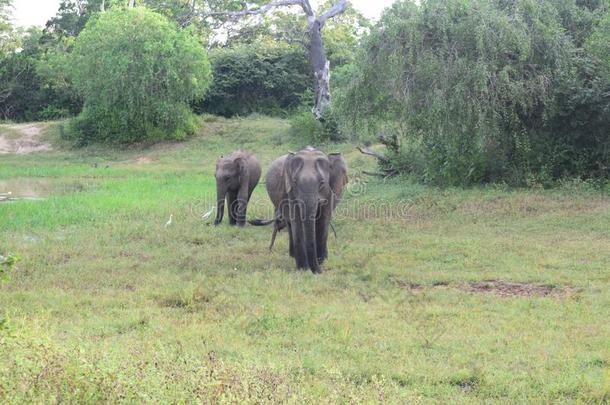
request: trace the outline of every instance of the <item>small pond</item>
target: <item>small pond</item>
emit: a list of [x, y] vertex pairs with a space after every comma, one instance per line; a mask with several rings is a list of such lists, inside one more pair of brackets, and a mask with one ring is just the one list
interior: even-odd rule
[[42, 200], [52, 195], [58, 195], [79, 192], [83, 191], [88, 188], [88, 185], [77, 181], [68, 183], [51, 179], [29, 178], [16, 178], [12, 179], [0, 180], [0, 202], [7, 202], [23, 200]]

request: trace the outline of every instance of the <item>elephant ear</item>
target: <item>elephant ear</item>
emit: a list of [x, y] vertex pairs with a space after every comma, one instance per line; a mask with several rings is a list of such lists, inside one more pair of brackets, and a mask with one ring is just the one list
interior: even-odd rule
[[235, 159], [235, 165], [237, 169], [239, 178], [238, 177], [239, 183], [241, 185], [249, 183], [249, 170], [246, 159], [242, 157], [238, 157], [240, 158]]
[[303, 162], [301, 159], [297, 158], [295, 152], [290, 152], [287, 157], [284, 166], [286, 193], [290, 193], [294, 184], [296, 180], [296, 176], [303, 166]]
[[329, 180], [330, 186], [336, 198], [341, 198], [343, 191], [343, 189], [348, 182], [347, 169], [347, 164], [343, 156], [339, 153], [332, 153], [328, 155], [330, 165]]
[[224, 158], [221, 155], [220, 157], [216, 162], [215, 173], [218, 173], [220, 166]]

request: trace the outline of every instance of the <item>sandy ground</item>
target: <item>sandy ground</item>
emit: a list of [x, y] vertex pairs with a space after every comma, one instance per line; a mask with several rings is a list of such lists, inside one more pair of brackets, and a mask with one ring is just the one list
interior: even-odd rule
[[[0, 154], [25, 154], [48, 151], [52, 150], [51, 144], [41, 141], [42, 127], [36, 124], [22, 124], [16, 125], [0, 126]], [[6, 130], [10, 130], [10, 137], [9, 135]]]

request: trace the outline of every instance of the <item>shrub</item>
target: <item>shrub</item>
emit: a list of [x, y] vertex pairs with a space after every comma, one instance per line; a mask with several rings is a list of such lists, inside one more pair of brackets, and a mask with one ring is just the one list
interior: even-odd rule
[[231, 117], [237, 115], [246, 116], [252, 113], [259, 113], [271, 115], [280, 115], [287, 111], [296, 109], [301, 103], [303, 94], [311, 84], [308, 63], [303, 50], [297, 47], [258, 45], [251, 44], [247, 45], [238, 45], [232, 48], [215, 50], [210, 56], [213, 73], [212, 85], [204, 100], [195, 104], [196, 111]]
[[8, 252], [7, 257], [0, 255], [0, 282], [8, 279], [12, 270], [13, 270], [15, 265], [18, 261], [18, 257]]
[[304, 107], [294, 114], [290, 120], [290, 134], [294, 139], [303, 144], [316, 145], [344, 140], [342, 133], [340, 132], [338, 124], [332, 109], [328, 110], [323, 120], [318, 121], [312, 113], [310, 108]]
[[607, 57], [608, 30], [602, 26], [608, 15], [607, 2], [504, 0], [430, 0], [417, 4], [407, 1], [398, 2], [385, 14], [366, 40], [346, 82], [335, 98], [342, 126], [354, 131], [373, 133], [384, 131], [398, 137], [398, 149], [389, 157], [424, 181], [439, 184], [466, 184], [502, 181], [515, 184], [526, 184], [530, 181], [548, 183], [566, 176], [588, 177], [607, 176], [610, 165], [610, 75], [604, 73], [602, 59]]
[[62, 83], [51, 75], [52, 66], [50, 62], [52, 51], [41, 44], [42, 33], [39, 29], [33, 28], [25, 32], [20, 33], [21, 48], [19, 52], [12, 52], [0, 59], [0, 118], [18, 121], [29, 120], [42, 120], [62, 118], [76, 114], [81, 108], [80, 102], [68, 84]]
[[188, 103], [203, 95], [210, 82], [210, 66], [202, 46], [188, 30], [179, 30], [177, 26], [162, 16], [143, 8], [126, 9], [114, 8], [90, 20], [77, 39], [72, 55], [71, 76], [77, 89], [85, 100], [82, 114], [70, 124], [81, 143], [99, 141], [124, 143], [165, 139], [180, 139], [194, 131], [194, 119]]

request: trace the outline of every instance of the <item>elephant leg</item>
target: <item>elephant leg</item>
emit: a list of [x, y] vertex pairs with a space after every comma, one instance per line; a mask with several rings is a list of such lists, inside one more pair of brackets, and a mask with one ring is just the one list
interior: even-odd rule
[[320, 206], [319, 211], [319, 215], [317, 216], [316, 227], [316, 238], [318, 261], [321, 265], [328, 256], [327, 242], [330, 223], [331, 215], [331, 204], [325, 204]]
[[245, 226], [246, 222], [247, 214], [247, 207], [250, 197], [250, 193], [240, 191], [237, 195], [236, 208], [236, 217], [237, 225], [241, 227]]
[[237, 223], [237, 212], [238, 208], [237, 193], [235, 192], [229, 191], [227, 200], [228, 206], [229, 219], [230, 225], [236, 225]]

